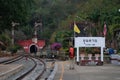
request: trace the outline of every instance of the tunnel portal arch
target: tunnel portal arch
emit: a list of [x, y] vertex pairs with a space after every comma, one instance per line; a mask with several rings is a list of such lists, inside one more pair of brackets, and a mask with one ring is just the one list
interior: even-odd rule
[[37, 45], [33, 44], [31, 46], [30, 44], [29, 52], [32, 53], [36, 53], [38, 50]]

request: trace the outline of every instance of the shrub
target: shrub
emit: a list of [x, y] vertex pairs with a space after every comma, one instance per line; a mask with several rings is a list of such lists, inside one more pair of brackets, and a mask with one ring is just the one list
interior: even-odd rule
[[12, 55], [17, 52], [18, 49], [21, 49], [21, 46], [17, 45], [13, 45], [15, 46], [11, 46], [7, 49], [11, 52]]

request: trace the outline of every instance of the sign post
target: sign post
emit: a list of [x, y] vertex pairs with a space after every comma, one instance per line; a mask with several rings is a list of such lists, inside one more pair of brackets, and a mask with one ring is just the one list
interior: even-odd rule
[[78, 65], [80, 60], [79, 59], [79, 47], [77, 47], [77, 63]]
[[75, 61], [79, 62], [80, 61], [79, 58], [79, 47], [101, 47], [101, 62], [105, 61], [103, 59], [104, 54], [103, 56], [103, 49], [105, 46], [105, 38], [103, 37], [76, 37], [74, 43], [75, 41], [75, 46], [77, 49], [77, 60]]

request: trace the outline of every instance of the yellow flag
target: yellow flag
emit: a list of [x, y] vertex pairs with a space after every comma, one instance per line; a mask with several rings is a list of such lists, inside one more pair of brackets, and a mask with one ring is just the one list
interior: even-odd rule
[[74, 23], [74, 30], [75, 32], [80, 33], [80, 31], [77, 25]]

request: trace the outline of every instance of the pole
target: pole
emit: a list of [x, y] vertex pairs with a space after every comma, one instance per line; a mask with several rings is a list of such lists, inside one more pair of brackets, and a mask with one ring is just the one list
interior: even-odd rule
[[42, 26], [42, 25], [41, 21], [40, 23], [35, 22], [34, 29], [35, 27], [34, 36], [35, 42], [36, 44], [38, 40], [37, 37], [37, 28], [38, 26]]
[[101, 47], [101, 60], [102, 64], [104, 60], [103, 50], [103, 47]]
[[14, 45], [14, 26], [12, 26], [12, 45]]
[[77, 59], [76, 62], [77, 60], [77, 65], [79, 65], [79, 47], [77, 47]]
[[12, 45], [14, 45], [14, 37], [15, 33], [14, 28], [16, 25], [19, 25], [19, 23], [12, 22]]
[[37, 43], [37, 27], [38, 25], [35, 21], [35, 24], [34, 29], [35, 29], [34, 34], [35, 43]]
[[[77, 56], [76, 61], [77, 65], [79, 65], [79, 47], [77, 47], [77, 53], [76, 58]], [[74, 30], [74, 35], [73, 40], [74, 38], [74, 45], [75, 43], [75, 32]], [[74, 20], [74, 24], [75, 26], [75, 22]], [[75, 44], [74, 47], [75, 49]]]

